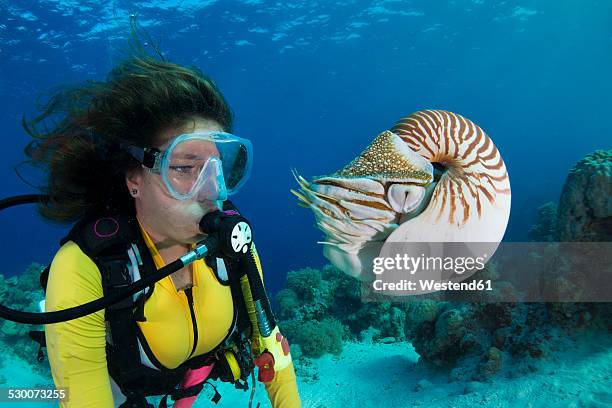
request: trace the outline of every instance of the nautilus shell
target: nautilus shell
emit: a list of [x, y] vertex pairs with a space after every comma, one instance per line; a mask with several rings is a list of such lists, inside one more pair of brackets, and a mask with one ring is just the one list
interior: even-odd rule
[[509, 179], [504, 162], [497, 148], [483, 130], [471, 121], [458, 114], [441, 110], [422, 110], [403, 118], [389, 130], [380, 133], [362, 153], [338, 172], [308, 181], [293, 171], [300, 188], [292, 192], [299, 198], [300, 203], [313, 211], [317, 226], [325, 233], [324, 254], [339, 270], [363, 280], [370, 280], [372, 259], [378, 256], [385, 242], [501, 242], [509, 218], [511, 194]]

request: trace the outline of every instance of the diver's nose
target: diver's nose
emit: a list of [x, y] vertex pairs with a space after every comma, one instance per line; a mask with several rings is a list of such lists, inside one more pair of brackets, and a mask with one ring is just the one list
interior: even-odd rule
[[220, 160], [216, 159], [211, 159], [207, 164], [205, 169], [203, 170], [205, 174], [202, 179], [196, 194], [196, 199], [200, 202], [204, 200], [212, 201], [225, 200], [228, 198], [227, 188], [226, 187], [222, 168]]
[[221, 185], [216, 181], [211, 180], [205, 185], [200, 188], [195, 196], [196, 201], [200, 203], [224, 201], [227, 200], [227, 192], [222, 182]]
[[204, 189], [200, 189], [196, 195], [195, 198], [198, 203], [203, 204], [205, 209], [207, 209], [210, 205], [206, 205], [215, 201], [215, 196], [211, 197], [211, 191], [204, 191]]

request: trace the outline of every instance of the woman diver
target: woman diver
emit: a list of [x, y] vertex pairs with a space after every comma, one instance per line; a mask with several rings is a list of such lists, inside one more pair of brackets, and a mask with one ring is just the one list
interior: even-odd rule
[[[49, 265], [45, 312], [67, 309], [101, 298], [181, 257], [205, 236], [199, 224], [205, 215], [218, 212], [238, 213], [227, 197], [236, 193], [248, 178], [251, 164], [251, 142], [232, 134], [232, 112], [216, 85], [197, 69], [184, 67], [148, 56], [133, 56], [114, 68], [105, 82], [89, 82], [81, 87], [55, 93], [39, 117], [24, 122], [25, 129], [34, 139], [25, 150], [33, 162], [49, 169], [45, 191], [50, 198], [39, 208], [47, 220], [76, 223]], [[235, 271], [235, 263], [221, 257], [208, 256], [184, 267], [120, 302], [86, 316], [45, 326], [46, 345], [55, 386], [68, 388], [68, 398], [61, 407], [148, 407], [146, 396], [165, 395], [159, 406], [165, 406], [168, 395], [175, 401], [175, 407], [190, 407], [208, 378], [232, 382], [239, 388], [247, 388], [256, 364], [273, 408], [301, 407], [289, 345], [277, 328], [263, 341], [247, 279]], [[254, 247], [250, 248], [260, 275], [261, 267]], [[48, 120], [60, 118], [51, 128], [43, 126]]]

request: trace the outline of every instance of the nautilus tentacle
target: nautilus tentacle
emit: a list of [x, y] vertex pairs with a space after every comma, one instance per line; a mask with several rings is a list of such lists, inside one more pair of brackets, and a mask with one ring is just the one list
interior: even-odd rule
[[370, 280], [372, 259], [379, 255], [384, 242], [500, 242], [508, 221], [510, 206], [510, 185], [504, 162], [492, 141], [477, 125], [460, 115], [441, 110], [422, 110], [402, 119], [389, 131], [381, 132], [361, 154], [345, 167], [329, 176], [317, 177], [310, 182], [293, 172], [300, 186], [299, 191], [292, 191], [300, 200], [302, 205], [312, 209], [318, 226], [325, 234], [325, 256], [342, 271], [364, 280]]

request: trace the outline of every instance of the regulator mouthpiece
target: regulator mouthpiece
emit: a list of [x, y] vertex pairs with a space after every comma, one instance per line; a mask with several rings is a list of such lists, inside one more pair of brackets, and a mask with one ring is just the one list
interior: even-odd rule
[[233, 258], [241, 257], [249, 253], [253, 240], [251, 226], [247, 219], [242, 216], [235, 210], [229, 210], [223, 211], [217, 210], [203, 216], [199, 223], [200, 229], [204, 234], [217, 236], [219, 244], [219, 250], [226, 256]]

